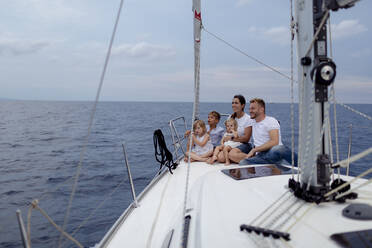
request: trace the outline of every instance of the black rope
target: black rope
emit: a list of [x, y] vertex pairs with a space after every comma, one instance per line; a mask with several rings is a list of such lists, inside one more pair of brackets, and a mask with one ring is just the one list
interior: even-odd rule
[[172, 170], [177, 169], [175, 168], [179, 165], [173, 161], [173, 157], [172, 153], [168, 150], [162, 131], [158, 129], [154, 131], [153, 139], [154, 143], [155, 155], [156, 160], [160, 163], [159, 174], [164, 165], [165, 166], [169, 169], [170, 173], [173, 174]]

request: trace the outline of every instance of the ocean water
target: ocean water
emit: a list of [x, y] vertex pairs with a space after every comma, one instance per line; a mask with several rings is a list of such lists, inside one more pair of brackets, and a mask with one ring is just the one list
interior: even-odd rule
[[[0, 248], [21, 247], [21, 239], [15, 211], [21, 209], [25, 222], [29, 203], [34, 199], [39, 199], [39, 205], [58, 225], [62, 225], [72, 188], [73, 180], [87, 133], [89, 119], [93, 103], [82, 102], [0, 101]], [[136, 191], [138, 195], [155, 175], [159, 167], [154, 158], [153, 131], [159, 128], [163, 130], [169, 146], [170, 142], [168, 120], [185, 115], [189, 128], [192, 108], [192, 103], [112, 102], [100, 102], [97, 111], [81, 169], [78, 187], [71, 208], [67, 231], [86, 247], [92, 246], [99, 241], [132, 200], [121, 143], [125, 142]], [[352, 155], [371, 146], [372, 136], [371, 121], [338, 106], [337, 110], [338, 120], [340, 160], [347, 157], [350, 125], [352, 125]], [[57, 247], [60, 233], [35, 209], [31, 216], [31, 235], [33, 247]], [[291, 141], [290, 116], [289, 104], [269, 103], [266, 112], [280, 120], [283, 142], [289, 146]], [[201, 116], [204, 121], [211, 110], [216, 110], [222, 113], [231, 113], [230, 103], [201, 103]], [[351, 175], [356, 175], [371, 167], [372, 155], [351, 164]], [[350, 105], [354, 108], [371, 116], [372, 112], [372, 105]], [[83, 220], [91, 215], [92, 211], [99, 205], [102, 206], [80, 227]], [[74, 247], [70, 241], [64, 241], [62, 247]], [[295, 137], [297, 145], [297, 130]], [[180, 131], [184, 132], [181, 124]]]

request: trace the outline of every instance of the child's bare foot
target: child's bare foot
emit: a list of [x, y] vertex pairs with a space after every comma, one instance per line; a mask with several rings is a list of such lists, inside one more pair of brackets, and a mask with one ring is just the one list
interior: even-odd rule
[[186, 162], [188, 162], [188, 157], [186, 155], [184, 158], [185, 163]]
[[229, 166], [231, 164], [230, 161], [226, 161], [225, 164], [225, 166]]
[[214, 155], [208, 159], [207, 162], [208, 164], [212, 164], [217, 160], [217, 156]]

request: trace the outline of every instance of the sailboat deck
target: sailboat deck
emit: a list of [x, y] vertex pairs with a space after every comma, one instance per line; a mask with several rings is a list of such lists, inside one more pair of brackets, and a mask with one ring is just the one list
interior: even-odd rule
[[[286, 186], [291, 175], [282, 175], [236, 180], [220, 171], [229, 168], [239, 167], [226, 166], [222, 164], [212, 165], [197, 162], [191, 163], [189, 187], [189, 195], [186, 213], [191, 216], [188, 241], [188, 247], [246, 247], [253, 244], [299, 247], [339, 247], [329, 236], [336, 233], [370, 229], [372, 225], [372, 221], [362, 221], [349, 219], [342, 216], [342, 210], [351, 203], [372, 203], [372, 187], [369, 185], [358, 190], [359, 198], [342, 204], [331, 202], [323, 203], [319, 205], [308, 203], [299, 200], [289, 193], [283, 194], [288, 191]], [[173, 174], [166, 173], [161, 178], [139, 202], [139, 207], [131, 209], [130, 215], [124, 213], [101, 243], [101, 247], [179, 247], [181, 240], [181, 235], [187, 167], [183, 161]], [[241, 224], [249, 224], [280, 196], [284, 196], [274, 210], [270, 211], [252, 224], [289, 233], [292, 240], [285, 245], [282, 240], [276, 240], [239, 230]], [[351, 185], [354, 187], [366, 181], [362, 178]], [[348, 181], [352, 178], [342, 177]]]

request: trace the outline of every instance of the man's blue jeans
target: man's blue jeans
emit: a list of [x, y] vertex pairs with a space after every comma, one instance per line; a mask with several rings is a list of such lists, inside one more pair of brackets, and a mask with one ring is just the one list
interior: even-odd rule
[[[269, 150], [268, 151], [260, 152], [258, 154], [253, 157], [246, 159], [241, 160], [239, 164], [241, 165], [256, 164], [281, 164], [285, 161], [289, 163], [291, 166], [292, 162], [292, 154], [291, 150], [287, 147], [283, 145], [278, 145], [273, 147]], [[294, 153], [294, 163], [296, 167], [297, 165], [298, 158], [296, 153]]]

